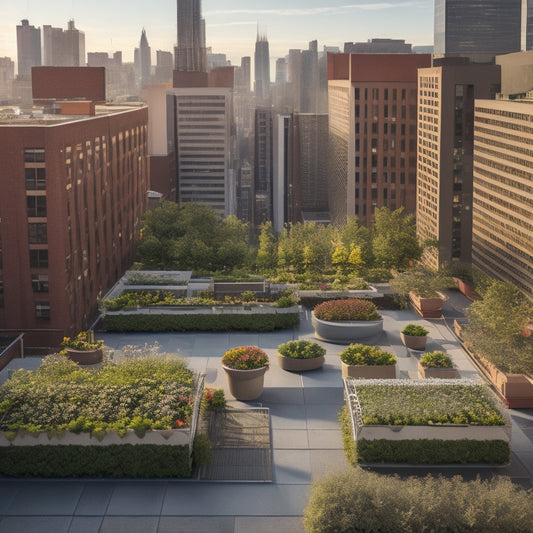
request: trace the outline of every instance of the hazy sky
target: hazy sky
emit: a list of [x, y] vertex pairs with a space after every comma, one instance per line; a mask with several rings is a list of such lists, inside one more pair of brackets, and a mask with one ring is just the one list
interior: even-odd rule
[[[433, 45], [433, 0], [202, 0], [202, 9], [206, 22], [207, 44], [216, 53], [226, 53], [233, 64], [239, 64], [242, 56], [253, 55], [258, 23], [268, 36], [272, 58], [285, 56], [290, 48], [307, 48], [309, 40], [317, 39], [320, 51], [324, 45], [342, 47], [344, 42], [363, 41], [376, 37], [399, 38], [416, 45]], [[16, 59], [16, 26], [24, 18], [29, 19], [31, 25], [41, 27], [46, 24], [66, 29], [68, 19], [73, 18], [78, 28], [86, 33], [86, 52], [122, 50], [124, 61], [132, 61], [134, 48], [138, 45], [142, 28], [146, 29], [147, 37], [154, 56], [156, 50], [172, 50], [176, 42], [176, 0], [0, 0], [0, 57], [7, 56]]]

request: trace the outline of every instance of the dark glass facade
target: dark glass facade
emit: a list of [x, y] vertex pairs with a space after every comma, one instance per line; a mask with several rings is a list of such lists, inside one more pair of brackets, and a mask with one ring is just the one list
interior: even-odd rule
[[521, 47], [521, 0], [435, 0], [435, 54], [468, 57], [475, 62], [489, 62], [496, 55], [520, 51]]

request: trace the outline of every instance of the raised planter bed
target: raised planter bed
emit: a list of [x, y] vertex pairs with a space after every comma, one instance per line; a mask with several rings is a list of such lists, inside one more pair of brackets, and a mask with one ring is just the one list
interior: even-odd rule
[[320, 320], [312, 312], [312, 324], [314, 328], [316, 338], [324, 341], [336, 343], [349, 343], [355, 340], [371, 337], [377, 335], [383, 331], [383, 319], [368, 321], [340, 321], [336, 322]]
[[342, 377], [345, 378], [349, 377], [359, 379], [392, 379], [396, 378], [396, 369], [397, 365], [348, 365], [341, 361], [342, 373]]
[[445, 368], [427, 367], [423, 366], [419, 361], [418, 364], [418, 370], [422, 378], [428, 378], [451, 379], [456, 379], [460, 377], [458, 370], [454, 368]]
[[400, 333], [401, 339], [403, 343], [407, 348], [420, 351], [426, 349], [427, 340], [427, 336], [423, 336], [407, 335]]
[[410, 291], [409, 295], [411, 303], [416, 312], [423, 318], [429, 319], [434, 318], [440, 318], [442, 313], [442, 309], [445, 299], [443, 295], [439, 293], [440, 296], [428, 298], [419, 296]]

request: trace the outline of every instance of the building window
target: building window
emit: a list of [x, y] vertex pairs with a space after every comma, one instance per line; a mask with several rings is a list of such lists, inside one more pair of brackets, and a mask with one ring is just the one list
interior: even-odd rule
[[44, 148], [28, 148], [24, 150], [24, 163], [45, 163], [45, 152]]
[[48, 275], [38, 274], [32, 274], [32, 288], [33, 292], [48, 292], [49, 288]]
[[48, 268], [48, 250], [30, 250], [30, 268]]
[[44, 168], [25, 168], [25, 181], [27, 190], [46, 190], [46, 173]]
[[49, 302], [36, 302], [35, 305], [35, 312], [36, 318], [41, 319], [50, 319], [50, 306]]
[[47, 244], [47, 227], [46, 223], [28, 223], [28, 240], [29, 244]]
[[27, 196], [27, 215], [29, 218], [34, 217], [47, 217], [46, 204], [46, 196]]

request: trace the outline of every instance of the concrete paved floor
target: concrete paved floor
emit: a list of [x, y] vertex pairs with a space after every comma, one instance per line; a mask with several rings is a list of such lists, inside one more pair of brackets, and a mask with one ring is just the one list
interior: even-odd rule
[[[302, 311], [302, 324], [294, 330], [263, 333], [103, 334], [106, 346], [118, 351], [126, 344], [142, 345], [160, 342], [163, 352], [177, 353], [188, 361], [190, 367], [206, 373], [206, 385], [213, 387], [223, 387], [230, 399], [219, 358], [226, 349], [241, 345], [258, 344], [270, 354], [272, 365], [265, 378], [265, 390], [259, 400], [247, 404], [269, 407], [271, 416], [273, 483], [232, 483], [159, 480], [0, 480], [0, 533], [121, 532], [133, 533], [162, 532], [256, 532], [297, 533], [303, 531], [301, 517], [308, 500], [312, 482], [327, 473], [349, 469], [344, 456], [337, 414], [344, 402], [338, 354], [344, 346], [322, 343], [327, 348], [326, 363], [322, 369], [303, 374], [281, 371], [274, 360], [275, 347], [282, 342], [297, 338], [313, 338], [308, 312]], [[417, 358], [401, 344], [399, 332], [408, 322], [420, 322], [431, 332], [427, 350], [444, 349], [452, 356], [463, 377], [480, 378], [444, 320], [422, 321], [410, 310], [384, 312], [384, 332], [374, 343], [398, 355], [400, 377], [417, 377]], [[533, 487], [533, 410], [510, 411], [513, 418], [512, 462], [508, 467], [497, 469], [456, 469], [444, 473], [462, 473], [465, 477], [507, 475], [527, 487]], [[0, 373], [0, 382], [6, 379], [10, 368], [38, 366], [38, 357], [14, 361]], [[465, 302], [449, 302], [449, 314], [458, 313]], [[402, 475], [428, 472], [428, 470], [402, 469]], [[233, 400], [232, 405], [243, 405]]]

